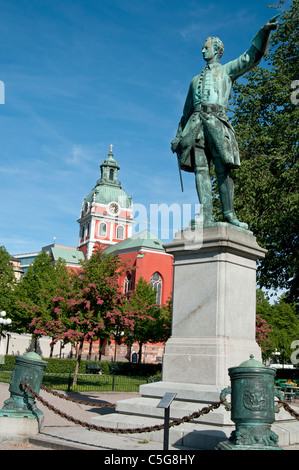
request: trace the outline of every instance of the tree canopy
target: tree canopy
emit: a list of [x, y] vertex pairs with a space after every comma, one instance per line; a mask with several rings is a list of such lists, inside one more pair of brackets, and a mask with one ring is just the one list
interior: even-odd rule
[[8, 314], [10, 318], [13, 310], [13, 289], [15, 285], [15, 278], [13, 268], [10, 264], [10, 260], [11, 258], [5, 247], [1, 246], [0, 249], [0, 311], [4, 310]]
[[256, 309], [257, 313], [257, 341], [262, 350], [263, 359], [273, 358], [274, 355], [278, 353], [281, 361], [290, 362], [292, 351], [292, 343], [299, 339], [299, 321], [296, 312], [295, 304], [286, 303], [283, 298], [280, 299], [271, 305], [261, 290], [257, 290], [257, 305]]
[[[234, 172], [235, 186], [235, 207], [238, 217], [249, 225], [260, 245], [269, 251], [258, 267], [258, 282], [260, 286], [270, 289], [284, 289], [287, 293], [284, 300], [295, 303], [298, 299], [298, 168], [297, 162], [299, 137], [298, 132], [298, 123], [299, 113], [298, 100], [294, 100], [294, 84], [299, 77], [298, 55], [299, 45], [298, 33], [299, 15], [298, 0], [293, 0], [289, 10], [283, 12], [279, 20], [279, 26], [272, 36], [266, 68], [257, 67], [245, 75], [246, 82], [234, 84], [232, 102], [234, 109], [234, 116], [232, 120], [238, 139], [242, 163], [241, 168]], [[278, 8], [281, 10], [286, 2], [280, 1]]]

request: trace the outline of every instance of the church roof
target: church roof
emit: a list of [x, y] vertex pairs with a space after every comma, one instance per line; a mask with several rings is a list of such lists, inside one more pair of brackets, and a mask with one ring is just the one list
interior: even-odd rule
[[54, 261], [58, 261], [60, 258], [64, 260], [68, 264], [79, 264], [80, 260], [84, 260], [85, 258], [83, 252], [79, 251], [75, 248], [74, 249], [66, 248], [55, 247], [51, 247], [51, 251], [53, 256]]
[[104, 253], [110, 254], [114, 252], [127, 251], [140, 251], [142, 248], [154, 250], [165, 251], [163, 247], [164, 242], [148, 231], [146, 230], [136, 234], [131, 237], [124, 240], [114, 245], [112, 245], [104, 249]]
[[115, 160], [111, 149], [107, 157], [100, 166], [101, 168], [101, 178], [97, 182], [95, 186], [89, 194], [84, 198], [84, 202], [92, 203], [93, 202], [106, 205], [112, 202], [118, 202], [122, 208], [131, 208], [131, 196], [128, 196], [126, 192], [122, 189], [120, 181], [118, 181], [118, 172], [120, 168], [116, 160]]

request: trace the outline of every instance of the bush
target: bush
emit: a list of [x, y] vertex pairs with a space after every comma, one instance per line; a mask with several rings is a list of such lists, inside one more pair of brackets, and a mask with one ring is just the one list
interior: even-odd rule
[[15, 363], [15, 356], [4, 355], [4, 363], [0, 365], [2, 370], [11, 371], [14, 369]]
[[[88, 361], [82, 360], [79, 369], [79, 374], [86, 374], [86, 363], [98, 363], [102, 370], [102, 374], [107, 375], [111, 374], [120, 375], [127, 375], [149, 377], [161, 372], [162, 368], [162, 364], [151, 364], [120, 362], [96, 361]], [[74, 373], [76, 365], [76, 359], [64, 358], [42, 358], [48, 363], [44, 373], [66, 374]], [[15, 356], [5, 356], [5, 361], [1, 368], [3, 370], [13, 370], [15, 363]]]

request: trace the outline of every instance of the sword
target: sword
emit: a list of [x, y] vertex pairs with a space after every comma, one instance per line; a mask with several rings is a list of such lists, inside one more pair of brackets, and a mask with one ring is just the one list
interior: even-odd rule
[[182, 192], [184, 191], [182, 177], [180, 163], [179, 157], [176, 151], [178, 146], [178, 139], [177, 137], [172, 141], [171, 146], [171, 148], [172, 152], [177, 154], [177, 160], [179, 172], [181, 186]]
[[178, 166], [179, 172], [180, 180], [182, 192], [184, 192], [182, 177], [180, 164], [178, 155], [177, 157]]

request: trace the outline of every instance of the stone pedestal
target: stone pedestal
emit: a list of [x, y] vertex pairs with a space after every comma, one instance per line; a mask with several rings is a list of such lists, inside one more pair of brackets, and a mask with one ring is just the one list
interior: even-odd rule
[[[166, 251], [174, 256], [174, 274], [172, 328], [171, 337], [166, 343], [163, 359], [162, 381], [140, 386], [140, 397], [119, 401], [116, 408], [117, 413], [92, 419], [92, 423], [106, 426], [131, 428], [149, 426], [160, 423], [162, 418], [161, 411], [157, 406], [164, 394], [170, 392], [176, 393], [176, 397], [171, 406], [170, 418], [181, 418], [187, 416], [209, 404], [220, 402], [220, 392], [230, 384], [228, 369], [249, 359], [250, 355], [254, 355], [255, 359], [261, 360], [261, 352], [255, 340], [256, 318], [256, 261], [265, 256], [266, 251], [259, 247], [252, 233], [225, 223], [220, 223], [207, 228], [194, 230], [188, 229], [178, 233], [173, 241], [165, 246]], [[192, 421], [170, 429], [170, 439], [173, 444], [198, 449], [214, 449], [218, 443], [227, 439], [235, 427], [228, 411], [222, 405], [221, 407]], [[149, 432], [146, 438], [157, 440], [162, 437]]]
[[266, 251], [259, 247], [252, 233], [225, 223], [220, 223], [214, 226], [187, 232], [179, 232], [174, 240], [165, 246], [166, 251], [174, 256], [174, 276], [172, 330], [170, 339], [166, 342], [163, 360], [163, 382], [176, 382], [223, 387], [229, 384], [228, 368], [235, 366], [248, 359], [251, 353], [259, 360], [261, 356], [260, 349], [255, 340], [256, 308], [256, 261], [265, 256]]

